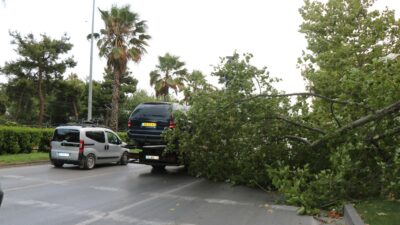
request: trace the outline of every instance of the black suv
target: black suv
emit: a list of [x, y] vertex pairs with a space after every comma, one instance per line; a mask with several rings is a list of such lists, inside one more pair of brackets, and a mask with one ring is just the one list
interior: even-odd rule
[[161, 102], [150, 102], [140, 104], [134, 109], [129, 118], [128, 123], [128, 137], [135, 142], [137, 148], [142, 149], [142, 151], [138, 156], [139, 163], [151, 165], [155, 168], [163, 168], [167, 165], [178, 165], [178, 160], [175, 153], [163, 154], [162, 153], [165, 147], [165, 143], [161, 135], [166, 128], [175, 128], [175, 123], [172, 115], [174, 111], [178, 110], [186, 112], [188, 107], [175, 103]]
[[145, 145], [160, 145], [165, 144], [161, 136], [161, 135], [165, 128], [174, 128], [175, 124], [172, 115], [173, 111], [179, 110], [186, 111], [187, 107], [180, 105], [176, 103], [158, 102], [152, 102], [148, 103], [144, 103], [140, 104], [134, 109], [129, 118], [128, 125], [128, 134], [129, 138], [134, 140], [139, 148]]

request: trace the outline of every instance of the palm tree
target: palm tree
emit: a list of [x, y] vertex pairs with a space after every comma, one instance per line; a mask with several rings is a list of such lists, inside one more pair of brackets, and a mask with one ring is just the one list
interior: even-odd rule
[[178, 91], [182, 90], [184, 83], [184, 77], [187, 73], [187, 71], [184, 67], [185, 63], [179, 60], [179, 57], [167, 53], [163, 56], [159, 56], [159, 65], [156, 66], [156, 70], [150, 71], [150, 85], [155, 87], [156, 97], [163, 97], [164, 101], [166, 101], [169, 94], [169, 90], [173, 89], [177, 95]]
[[215, 90], [215, 87], [207, 82], [205, 75], [200, 71], [198, 70], [193, 70], [192, 72], [187, 74], [185, 77], [185, 86], [183, 90], [184, 97], [183, 101], [187, 104], [191, 101], [193, 95], [199, 92], [200, 91], [211, 91]]
[[110, 11], [104, 11], [99, 9], [101, 16], [106, 28], [100, 30], [100, 35], [95, 33], [93, 37], [100, 38], [97, 43], [100, 57], [105, 57], [107, 60], [107, 68], [111, 69], [113, 76], [112, 104], [110, 123], [110, 127], [115, 130], [118, 130], [118, 116], [120, 92], [120, 78], [122, 74], [126, 73], [127, 69], [127, 62], [131, 60], [138, 63], [146, 52], [145, 46], [148, 46], [147, 41], [151, 38], [146, 32], [147, 30], [146, 21], [140, 20], [138, 14], [130, 11], [130, 6], [117, 7], [116, 5], [112, 6]]

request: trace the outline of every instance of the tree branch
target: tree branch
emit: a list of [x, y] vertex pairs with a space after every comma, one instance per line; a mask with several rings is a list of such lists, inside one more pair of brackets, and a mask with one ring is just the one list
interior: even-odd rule
[[382, 139], [388, 136], [391, 136], [395, 134], [400, 133], [400, 127], [396, 127], [396, 128], [389, 130], [388, 130], [381, 134], [375, 136], [371, 138], [370, 137], [370, 141], [377, 141]]
[[311, 144], [311, 147], [315, 147], [323, 143], [329, 139], [337, 136], [347, 131], [366, 124], [372, 121], [374, 121], [382, 118], [386, 116], [387, 115], [397, 112], [400, 110], [400, 101], [398, 101], [388, 106], [376, 111], [372, 114], [365, 116], [346, 125], [338, 129], [331, 133], [326, 135], [320, 139], [315, 141]]
[[277, 119], [282, 120], [290, 124], [307, 129], [308, 130], [316, 132], [322, 134], [326, 135], [326, 132], [318, 128], [316, 128], [297, 122], [283, 116], [279, 115], [275, 117], [266, 118], [269, 119]]
[[332, 115], [332, 116], [340, 129], [341, 125], [337, 118], [336, 117], [334, 113], [333, 104], [334, 104], [333, 101], [330, 105], [330, 111]]
[[306, 144], [310, 146], [313, 144], [306, 139], [306, 138], [295, 136], [290, 135], [286, 135], [281, 138], [284, 138], [289, 139], [301, 142]]
[[[314, 93], [308, 92], [298, 92], [298, 93], [278, 94], [263, 94], [257, 95], [239, 100], [238, 100], [233, 103], [239, 103], [250, 100], [262, 97], [274, 98], [275, 97], [283, 97], [298, 96], [302, 96], [309, 97], [311, 96], [323, 99], [324, 100], [332, 103], [336, 103], [346, 105], [355, 105], [366, 109], [370, 111], [372, 111], [372, 109], [366, 105], [362, 103], [353, 102], [349, 101], [343, 101], [330, 98], [329, 97]], [[228, 105], [229, 106], [232, 104]]]

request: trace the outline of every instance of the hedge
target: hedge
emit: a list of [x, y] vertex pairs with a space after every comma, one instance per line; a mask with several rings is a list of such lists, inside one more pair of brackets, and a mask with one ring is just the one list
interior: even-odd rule
[[[0, 126], [0, 155], [6, 154], [29, 153], [35, 150], [43, 152], [48, 152], [50, 148], [50, 144], [51, 140], [54, 130], [53, 128], [40, 128], [20, 127]], [[118, 134], [124, 142], [128, 142], [127, 132], [118, 132]]]
[[18, 127], [14, 127], [0, 126], [0, 154], [30, 153], [32, 150], [36, 150], [45, 152], [49, 150], [51, 138], [53, 134], [54, 129], [48, 128], [40, 128]]

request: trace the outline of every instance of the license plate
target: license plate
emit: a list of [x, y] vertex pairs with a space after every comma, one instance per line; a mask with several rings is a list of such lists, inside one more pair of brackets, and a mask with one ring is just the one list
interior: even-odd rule
[[146, 123], [142, 123], [142, 126], [145, 127], [156, 127], [156, 123], [144, 122]]
[[70, 154], [68, 153], [58, 153], [58, 156], [65, 157], [69, 157]]
[[146, 159], [155, 160], [159, 160], [159, 156], [147, 155], [145, 157]]

